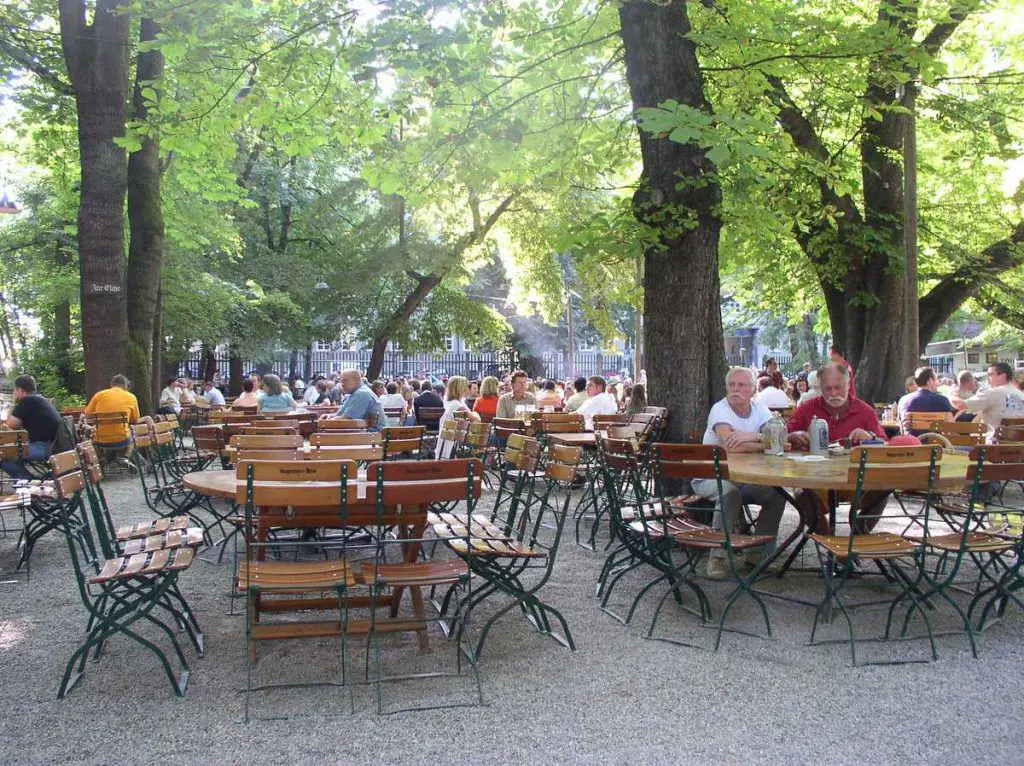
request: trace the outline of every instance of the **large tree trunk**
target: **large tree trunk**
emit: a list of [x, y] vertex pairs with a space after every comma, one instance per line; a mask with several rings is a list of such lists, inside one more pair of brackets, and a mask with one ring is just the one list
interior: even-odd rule
[[[161, 174], [158, 136], [150, 135], [143, 140], [142, 147], [128, 157], [127, 191], [130, 240], [127, 269], [128, 368], [142, 412], [154, 411], [161, 382], [159, 376], [154, 380], [154, 371], [161, 369], [154, 359], [154, 328], [156, 324], [159, 285], [164, 253], [164, 223], [160, 196]], [[148, 111], [142, 93], [143, 87], [150, 87], [163, 76], [164, 58], [159, 49], [148, 49], [138, 53], [133, 99], [133, 121], [146, 122]], [[156, 40], [160, 27], [150, 19], [142, 18], [140, 26], [140, 44]]]
[[231, 348], [229, 359], [229, 395], [234, 396], [239, 396], [242, 392], [242, 384], [244, 375], [243, 364], [241, 357], [237, 355], [233, 347]]
[[[671, 409], [669, 440], [685, 440], [703, 429], [711, 404], [724, 393], [725, 358], [720, 307], [718, 247], [721, 224], [716, 211], [721, 202], [721, 190], [714, 177], [715, 167], [696, 143], [682, 144], [640, 131], [643, 166], [642, 187], [633, 200], [637, 219], [661, 231], [659, 246], [647, 251], [644, 267], [644, 335], [650, 402]], [[670, 99], [708, 111], [694, 43], [684, 37], [690, 30], [686, 1], [673, 0], [657, 4], [641, 1], [624, 2], [619, 9], [627, 75], [634, 108], [651, 107]], [[678, 218], [692, 216], [695, 225], [678, 227]]]
[[[162, 326], [162, 289], [158, 285], [153, 321], [151, 365], [151, 390], [154, 403], [159, 401], [160, 387], [165, 376], [161, 374], [164, 369], [164, 342]], [[171, 373], [176, 374], [176, 371]]]
[[127, 1], [123, 0], [96, 0], [92, 24], [85, 23], [88, 3], [83, 0], [60, 0], [60, 25], [64, 57], [76, 97], [81, 171], [81, 197], [78, 218], [82, 335], [86, 368], [86, 388], [89, 395], [106, 386], [113, 374], [124, 372], [127, 328], [124, 239], [124, 206], [126, 190], [126, 153], [113, 142], [125, 133], [129, 51]]

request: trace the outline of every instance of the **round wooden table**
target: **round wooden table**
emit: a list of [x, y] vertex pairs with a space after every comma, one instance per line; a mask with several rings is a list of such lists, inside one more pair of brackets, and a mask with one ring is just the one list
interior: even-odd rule
[[[239, 484], [244, 482], [236, 477], [236, 472], [233, 468], [229, 470], [211, 470], [191, 472], [186, 474], [182, 477], [182, 482], [185, 487], [202, 495], [235, 501]], [[365, 497], [366, 474], [365, 469], [360, 469], [357, 480], [359, 484], [357, 495], [360, 499]], [[317, 484], [312, 481], [305, 484]]]
[[[815, 491], [821, 496], [829, 512], [829, 524], [834, 533], [836, 522], [836, 513], [841, 494], [853, 494], [856, 490], [856, 464], [851, 462], [851, 455], [829, 456], [819, 460], [806, 460], [807, 453], [794, 452], [781, 456], [775, 456], [758, 453], [733, 453], [728, 456], [729, 480], [736, 484], [749, 484], [773, 487], [792, 505], [800, 510], [787, 490], [793, 488]], [[942, 453], [939, 472], [932, 489], [954, 489], [962, 487], [967, 482], [966, 475], [970, 459], [963, 453]], [[780, 557], [785, 550], [800, 540], [776, 575], [780, 577], [786, 572], [807, 541], [806, 532], [808, 521], [800, 512], [800, 523], [790, 536], [778, 547], [774, 557]], [[891, 488], [895, 490], [924, 490], [928, 487], [910, 484]]]
[[[794, 452], [781, 456], [773, 456], [760, 453], [733, 453], [728, 456], [729, 478], [734, 483], [840, 492], [856, 490], [856, 464], [851, 462], [850, 456], [829, 456], [822, 460], [804, 460], [807, 454]], [[966, 454], [944, 453], [941, 457], [939, 475], [934, 484], [935, 489], [949, 489], [961, 486], [965, 483], [969, 459]], [[904, 486], [897, 489], [925, 489], [925, 487]]]

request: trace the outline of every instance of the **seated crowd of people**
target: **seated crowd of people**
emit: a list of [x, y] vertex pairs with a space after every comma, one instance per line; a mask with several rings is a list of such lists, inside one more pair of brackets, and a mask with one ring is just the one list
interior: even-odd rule
[[[481, 380], [471, 380], [459, 375], [440, 380], [432, 377], [400, 377], [370, 382], [358, 370], [347, 370], [327, 376], [316, 376], [307, 387], [299, 378], [287, 383], [278, 375], [252, 373], [242, 381], [242, 392], [230, 402], [213, 379], [197, 385], [190, 378], [168, 378], [158, 398], [156, 415], [181, 415], [184, 407], [202, 406], [258, 412], [287, 412], [304, 407], [330, 405], [333, 409], [320, 417], [343, 417], [370, 421], [370, 428], [377, 431], [388, 425], [418, 425], [422, 409], [441, 410], [441, 417], [430, 421], [431, 430], [438, 429], [459, 410], [466, 410], [470, 419], [489, 422], [496, 417], [514, 418], [535, 410], [578, 412], [583, 415], [587, 428], [592, 428], [594, 415], [642, 412], [647, 403], [644, 384], [619, 386], [601, 376], [579, 377], [571, 381], [533, 380], [521, 369], [500, 378], [488, 375]], [[99, 413], [121, 413], [124, 418], [104, 420], [95, 424], [93, 438], [106, 449], [120, 454], [118, 460], [128, 467], [132, 446], [130, 425], [153, 419], [143, 415], [126, 376], [116, 374], [108, 387], [92, 396], [83, 414], [88, 419]], [[14, 382], [16, 404], [6, 422], [9, 427], [28, 430], [27, 462], [45, 461], [54, 451], [52, 447], [60, 415], [51, 402], [35, 392], [35, 379], [23, 375]], [[20, 478], [29, 476], [21, 460], [4, 462], [3, 471]]]
[[[899, 436], [900, 444], [920, 444], [916, 433], [910, 433], [908, 414], [915, 412], [931, 413], [942, 419], [976, 418], [986, 426], [989, 441], [1005, 417], [1024, 417], [1024, 396], [1009, 364], [1000, 361], [987, 367], [987, 388], [979, 389], [970, 371], [960, 373], [957, 386], [942, 392], [937, 374], [929, 367], [918, 368], [912, 379], [913, 387], [896, 405], [905, 432]], [[815, 417], [826, 422], [830, 441], [853, 445], [886, 443], [889, 439], [874, 406], [855, 397], [852, 370], [846, 363], [831, 361], [813, 374], [815, 394], [802, 398], [787, 419], [788, 450], [808, 450], [810, 443], [808, 432]], [[733, 367], [726, 375], [727, 396], [711, 407], [702, 443], [724, 447], [727, 453], [762, 452], [762, 427], [775, 416], [773, 400], [764, 396], [765, 390], [778, 390], [771, 374], [757, 378], [754, 371], [744, 367]], [[776, 537], [785, 504], [782, 495], [770, 487], [736, 484], [723, 482], [724, 514], [719, 507], [714, 520], [717, 529], [727, 522], [732, 531], [743, 517], [743, 504], [759, 505], [754, 534]], [[828, 500], [821, 492], [797, 491], [793, 498], [810, 531], [828, 532]], [[889, 491], [865, 491], [858, 517], [858, 531], [871, 531], [888, 501]], [[713, 553], [707, 565], [708, 577], [721, 578], [729, 575], [729, 567], [719, 553]], [[718, 501], [718, 486], [713, 479], [693, 482], [694, 493]], [[762, 557], [772, 554], [773, 544], [749, 555], [745, 565], [754, 567]]]

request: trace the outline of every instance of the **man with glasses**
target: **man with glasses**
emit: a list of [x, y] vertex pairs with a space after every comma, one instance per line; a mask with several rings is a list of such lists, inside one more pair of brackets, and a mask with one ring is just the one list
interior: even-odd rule
[[979, 418], [988, 428], [987, 440], [991, 443], [995, 432], [1005, 417], [1024, 417], [1024, 394], [1013, 385], [1014, 371], [1007, 362], [997, 362], [988, 367], [987, 377], [989, 387], [963, 400], [963, 406], [966, 411], [979, 414]]

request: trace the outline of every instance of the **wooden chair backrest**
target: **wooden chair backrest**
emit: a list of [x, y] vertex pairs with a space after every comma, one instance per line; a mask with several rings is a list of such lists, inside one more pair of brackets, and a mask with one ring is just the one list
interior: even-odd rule
[[91, 415], [86, 415], [86, 422], [92, 425], [108, 424], [128, 425], [128, 414], [119, 410], [115, 412], [95, 412]]
[[253, 502], [255, 506], [278, 507], [340, 507], [343, 499], [342, 480], [344, 475], [348, 477], [344, 498], [349, 504], [357, 500], [357, 464], [351, 460], [334, 460], [300, 461], [246, 459], [239, 461], [236, 467], [236, 503], [244, 507], [247, 501], [247, 483], [251, 466], [253, 483]]
[[593, 421], [594, 430], [605, 430], [610, 427], [627, 425], [630, 421], [630, 415], [623, 413], [607, 415], [598, 414], [594, 416]]
[[256, 435], [265, 435], [269, 436], [276, 435], [294, 435], [298, 434], [298, 426], [284, 426], [280, 427], [260, 425], [249, 425], [242, 428], [240, 434], [245, 436]]
[[862, 455], [866, 458], [864, 478], [861, 487], [865, 489], [926, 489], [929, 483], [930, 461], [934, 454], [937, 469], [941, 465], [942, 451], [938, 446], [914, 446], [900, 447], [878, 446], [854, 448], [851, 452], [848, 473], [848, 483], [853, 484], [857, 483]]
[[1018, 428], [1024, 428], [1024, 418], [1004, 417], [1001, 421], [1001, 426], [1011, 427]]
[[[367, 496], [374, 495], [386, 508], [401, 505], [423, 509], [414, 511], [418, 515], [426, 513], [426, 504], [464, 500], [469, 496], [479, 498], [481, 491], [482, 462], [477, 458], [442, 460], [406, 460], [372, 463], [367, 470]], [[406, 519], [411, 508], [406, 508], [401, 518]], [[472, 477], [470, 486], [470, 472]]]
[[652, 414], [661, 419], [667, 419], [669, 412], [667, 407], [659, 406], [646, 406], [643, 411], [643, 413]]
[[904, 425], [907, 430], [925, 430], [930, 431], [934, 430], [933, 425], [950, 419], [952, 414], [944, 412], [907, 412]]
[[469, 429], [469, 421], [456, 419], [450, 419], [445, 421], [441, 431], [441, 438], [450, 441], [462, 441]]
[[506, 440], [515, 434], [521, 434], [525, 432], [525, 422], [519, 419], [511, 418], [501, 418], [495, 417], [492, 422], [497, 438], [501, 440]]
[[717, 457], [721, 477], [723, 481], [729, 478], [726, 451], [717, 445], [657, 443], [652, 447], [657, 472], [662, 478], [677, 479], [712, 479], [716, 478], [715, 461]]
[[290, 435], [238, 435], [231, 438], [231, 446], [241, 450], [249, 450], [253, 449], [266, 450], [280, 449], [284, 450], [301, 448], [303, 444], [302, 436], [295, 434]]
[[641, 412], [643, 413], [635, 413], [630, 420], [630, 425], [641, 427], [638, 434], [642, 441], [646, 441], [656, 436], [655, 432], [659, 429], [660, 419], [655, 413]]
[[297, 427], [299, 423], [316, 420], [318, 416], [316, 413], [304, 412], [271, 412], [263, 414], [265, 419], [276, 424], [280, 422], [294, 423]]
[[249, 421], [256, 412], [256, 408], [241, 408], [229, 410], [215, 410], [210, 412], [210, 421], [215, 423], [218, 422], [230, 422]]
[[54, 479], [55, 490], [58, 498], [67, 499], [75, 493], [83, 490], [85, 486], [85, 478], [81, 466], [81, 459], [76, 449], [56, 454], [50, 457], [49, 463]]
[[318, 432], [311, 435], [310, 440], [312, 447], [369, 446], [380, 444], [382, 440], [381, 434], [377, 432], [359, 431], [334, 431], [330, 432]]
[[987, 428], [982, 422], [936, 422], [932, 430], [948, 439], [955, 446], [979, 446], [985, 443]]
[[332, 418], [328, 419], [317, 421], [317, 430], [321, 432], [338, 431], [358, 431], [365, 430], [367, 426], [366, 421], [361, 419], [339, 418]]
[[414, 426], [410, 427], [387, 427], [382, 430], [385, 448], [388, 456], [413, 452], [417, 453], [421, 450], [426, 430], [426, 426]]
[[439, 423], [444, 413], [444, 408], [423, 407], [418, 410], [416, 417], [418, 425], [428, 426], [435, 425]]
[[243, 416], [250, 415], [254, 415], [258, 413], [259, 409], [257, 405], [239, 405], [231, 404], [231, 410], [233, 413], [237, 413]]
[[601, 445], [601, 452], [606, 466], [615, 471], [636, 470], [636, 456], [632, 438], [616, 438], [610, 437], [602, 440]]
[[508, 439], [504, 453], [505, 460], [519, 470], [534, 471], [541, 455], [541, 445], [537, 439], [519, 434], [511, 434]]
[[344, 459], [364, 462], [381, 460], [384, 456], [383, 444], [379, 442], [359, 445], [337, 446], [319, 446], [304, 455], [307, 459], [318, 460], [331, 460]]
[[967, 477], [972, 483], [978, 470], [978, 460], [984, 454], [984, 461], [981, 467], [982, 473], [981, 478], [983, 482], [1024, 481], [1024, 444], [1010, 444], [1006, 445], [990, 445], [976, 448], [971, 451], [970, 456], [972, 463], [968, 469]]
[[1024, 443], [1024, 425], [1020, 426], [1010, 426], [1002, 425], [995, 430], [994, 439], [994, 443], [998, 444], [1013, 443]]
[[385, 414], [388, 418], [400, 418], [405, 411], [405, 407], [383, 407]]
[[147, 448], [152, 446], [155, 442], [155, 435], [149, 424], [137, 424], [130, 427], [132, 439], [137, 448]]
[[222, 434], [222, 430], [219, 426], [213, 425], [197, 425], [192, 428], [191, 432], [196, 449], [202, 452], [216, 452], [223, 448]]
[[545, 476], [548, 480], [566, 483], [574, 481], [577, 475], [577, 470], [582, 458], [583, 451], [581, 447], [572, 447], [560, 445], [552, 445], [548, 452], [548, 460], [545, 469]]
[[22, 460], [28, 449], [28, 434], [26, 430], [10, 430], [0, 431], [0, 458], [7, 460]]
[[490, 443], [491, 433], [492, 427], [490, 423], [480, 422], [471, 422], [465, 439], [465, 443], [476, 449], [485, 449]]
[[235, 423], [226, 423], [221, 426], [222, 430], [222, 437], [225, 444], [228, 444], [234, 436], [241, 435], [244, 430], [255, 425], [259, 425], [264, 421], [256, 421], [252, 422], [246, 421]]

